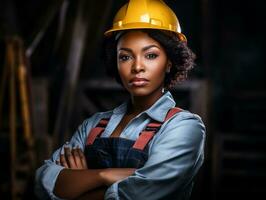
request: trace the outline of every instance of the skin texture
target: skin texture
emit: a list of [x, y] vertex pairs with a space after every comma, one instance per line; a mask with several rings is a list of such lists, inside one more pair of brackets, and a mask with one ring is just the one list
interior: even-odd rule
[[139, 31], [131, 31], [122, 36], [118, 43], [117, 48], [117, 55], [118, 71], [123, 85], [131, 95], [131, 105], [126, 113], [110, 137], [119, 137], [119, 136], [130, 120], [143, 111], [147, 109], [152, 105], [163, 95], [162, 90], [164, 86], [164, 82], [165, 74], [170, 71], [171, 63], [167, 57], [166, 53], [164, 49], [159, 43], [147, 35], [149, 34]]
[[[171, 63], [167, 57], [164, 49], [158, 42], [149, 37], [146, 33], [139, 31], [130, 31], [121, 37], [117, 46], [117, 57], [118, 71], [123, 84], [131, 96], [131, 105], [122, 119], [110, 137], [118, 137], [129, 122], [134, 117], [151, 106], [163, 95], [162, 90], [164, 86], [164, 82], [165, 74], [171, 69]], [[56, 163], [65, 167], [60, 173], [57, 179], [54, 192], [58, 197], [70, 199], [102, 199], [106, 188], [117, 181], [125, 178], [133, 174], [136, 169], [128, 168], [92, 169], [88, 169], [83, 152], [79, 149], [72, 149], [65, 148], [65, 154], [60, 156], [60, 160]]]
[[87, 166], [83, 152], [78, 148], [75, 149], [65, 148], [65, 154], [60, 155], [60, 160], [55, 162], [60, 165], [66, 167], [59, 174], [56, 182], [54, 191], [55, 195], [62, 198], [71, 199], [84, 199], [88, 198], [95, 199], [103, 199], [105, 191], [110, 185], [117, 181], [127, 177], [134, 173], [135, 169], [131, 168], [119, 168], [97, 169], [87, 169]]
[[[131, 95], [133, 110], [144, 110], [149, 107], [158, 99], [162, 96], [162, 90], [166, 71], [170, 71], [171, 63], [168, 59], [164, 49], [158, 42], [149, 37], [146, 33], [139, 31], [132, 31], [125, 34], [119, 41], [117, 47], [117, 57], [118, 71], [121, 79], [124, 86], [128, 91]], [[134, 81], [134, 78], [144, 79], [143, 85], [141, 81]]]

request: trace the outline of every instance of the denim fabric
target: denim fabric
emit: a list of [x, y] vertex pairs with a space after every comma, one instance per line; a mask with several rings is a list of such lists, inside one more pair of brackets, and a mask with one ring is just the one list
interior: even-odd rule
[[136, 141], [122, 138], [96, 138], [93, 144], [86, 146], [85, 150], [85, 154], [87, 161], [88, 167], [93, 169], [106, 168], [138, 168], [143, 167], [148, 158], [148, 145], [143, 151], [136, 149], [132, 148], [135, 142]]

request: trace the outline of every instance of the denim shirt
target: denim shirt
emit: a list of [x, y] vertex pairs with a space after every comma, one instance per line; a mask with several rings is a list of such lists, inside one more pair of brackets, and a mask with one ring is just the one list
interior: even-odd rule
[[[203, 163], [204, 157], [205, 127], [200, 117], [187, 111], [183, 110], [164, 123], [149, 144], [149, 156], [147, 161], [143, 167], [138, 169], [130, 176], [113, 184], [107, 189], [104, 199], [110, 200], [129, 199], [143, 199], [147, 200], [164, 199], [188, 199], [190, 194], [184, 192], [185, 188], [191, 183], [194, 177]], [[152, 119], [163, 123], [169, 109], [175, 107], [175, 102], [170, 92], [167, 92], [148, 109], [131, 120], [121, 133], [120, 137], [135, 140], [138, 138], [139, 134]], [[111, 118], [101, 137], [109, 137], [125, 114], [127, 109], [127, 103], [125, 103], [111, 111], [97, 113], [83, 122], [72, 137], [69, 144], [73, 147], [79, 146], [84, 151], [87, 136], [91, 129], [103, 118]], [[63, 148], [61, 147], [54, 152], [51, 158], [44, 163], [36, 172], [36, 180], [35, 191], [38, 197], [42, 199], [60, 199], [53, 194], [53, 191], [57, 177], [60, 172], [64, 167], [55, 164]]]

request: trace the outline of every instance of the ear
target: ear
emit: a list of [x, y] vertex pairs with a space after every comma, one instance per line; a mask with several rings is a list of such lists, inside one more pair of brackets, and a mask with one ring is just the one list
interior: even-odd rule
[[167, 62], [166, 69], [166, 73], [169, 73], [171, 69], [172, 65], [172, 63], [169, 59]]

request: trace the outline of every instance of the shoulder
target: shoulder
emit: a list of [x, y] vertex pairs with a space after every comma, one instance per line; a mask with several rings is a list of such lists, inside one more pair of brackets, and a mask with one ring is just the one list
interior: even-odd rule
[[150, 150], [149, 149], [150, 154], [155, 153], [163, 152], [168, 155], [171, 154], [176, 154], [180, 155], [183, 154], [187, 154], [187, 155], [191, 154], [196, 156], [204, 153], [205, 135], [206, 130], [203, 122], [200, 117], [196, 114], [192, 113], [188, 111], [182, 111], [177, 113], [171, 118], [164, 123], [161, 128], [156, 134], [154, 138], [151, 143]]
[[[183, 110], [175, 115], [168, 121], [167, 125], [173, 128], [181, 128], [187, 130], [186, 133], [187, 134], [198, 134], [202, 136], [204, 136], [206, 131], [206, 128], [200, 116], [196, 114], [186, 110]], [[190, 132], [192, 133], [189, 133]]]
[[177, 113], [163, 124], [160, 133], [160, 137], [166, 140], [176, 140], [180, 141], [185, 140], [189, 140], [192, 142], [197, 142], [195, 143], [202, 141], [205, 137], [206, 128], [200, 116], [196, 114], [190, 112], [186, 110], [182, 110], [182, 111]]
[[169, 119], [168, 123], [171, 124], [179, 122], [186, 122], [190, 124], [199, 124], [203, 126], [204, 126], [204, 122], [202, 120], [200, 116], [187, 110], [183, 110], [177, 113], [171, 118]]

